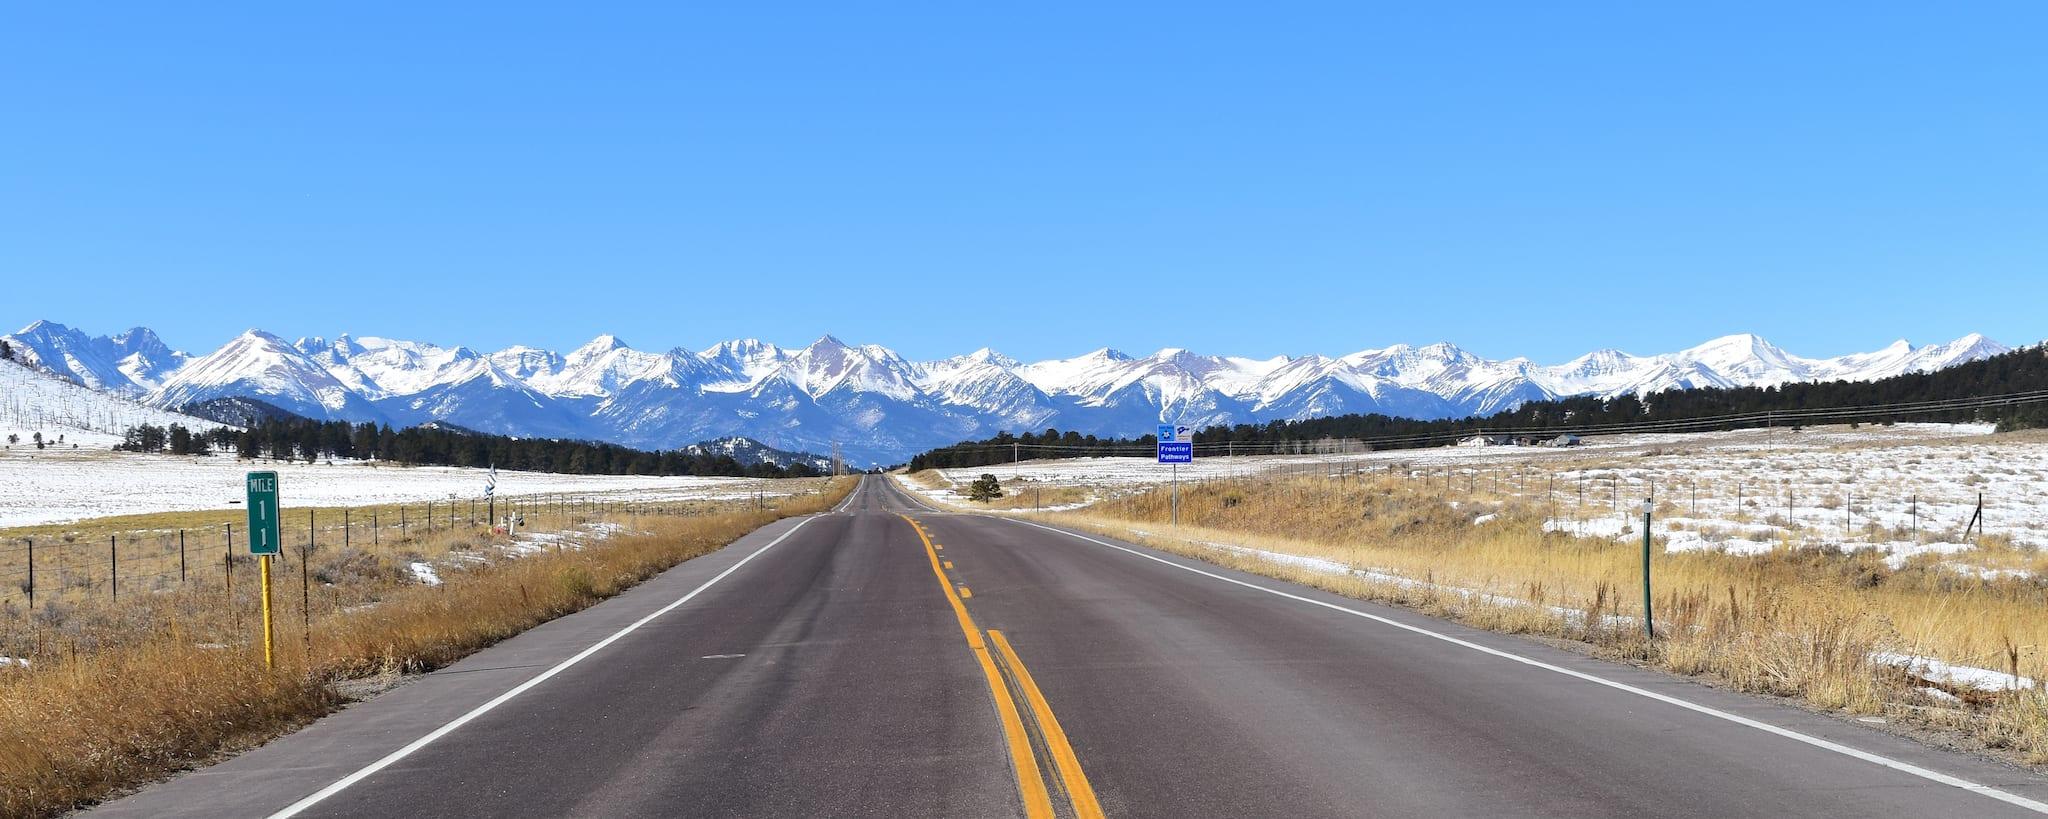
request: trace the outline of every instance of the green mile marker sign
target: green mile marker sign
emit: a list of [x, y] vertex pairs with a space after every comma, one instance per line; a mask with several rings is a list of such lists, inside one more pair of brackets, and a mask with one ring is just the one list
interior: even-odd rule
[[274, 555], [280, 553], [278, 493], [278, 474], [274, 471], [255, 471], [246, 474], [248, 525], [248, 542], [250, 553], [256, 555]]

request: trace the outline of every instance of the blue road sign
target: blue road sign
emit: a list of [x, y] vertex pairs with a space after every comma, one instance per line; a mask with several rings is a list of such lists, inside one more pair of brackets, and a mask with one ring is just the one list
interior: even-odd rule
[[1176, 425], [1170, 424], [1158, 424], [1156, 436], [1158, 442], [1171, 442], [1176, 440]]
[[1192, 442], [1160, 442], [1157, 446], [1157, 462], [1163, 464], [1192, 463], [1193, 457]]

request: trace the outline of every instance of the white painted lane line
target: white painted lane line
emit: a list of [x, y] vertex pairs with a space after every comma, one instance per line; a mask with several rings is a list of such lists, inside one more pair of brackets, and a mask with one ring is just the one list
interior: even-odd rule
[[831, 511], [836, 514], [846, 512], [851, 506], [854, 501], [866, 487], [866, 480], [862, 479], [843, 501]]
[[678, 599], [604, 638], [571, 657], [399, 749], [271, 815], [271, 819], [288, 819], [404, 758], [471, 721], [582, 661], [626, 635], [688, 602], [699, 594], [732, 574], [755, 558], [784, 541], [816, 518], [806, 517], [787, 531]]
[[1134, 549], [1062, 529], [1025, 520], [1004, 517], [998, 518], [1065, 535], [1203, 576], [1285, 598], [1364, 618], [1458, 646], [1665, 703], [1895, 770], [1938, 783], [1992, 798], [2038, 813], [2048, 814], [2048, 804], [1957, 777], [1820, 738], [1663, 694], [1487, 646], [1421, 627], [1339, 605], [1278, 590], [1193, 567]]

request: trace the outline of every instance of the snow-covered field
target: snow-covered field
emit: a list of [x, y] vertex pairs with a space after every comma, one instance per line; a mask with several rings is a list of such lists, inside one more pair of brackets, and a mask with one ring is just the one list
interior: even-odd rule
[[[1653, 494], [1658, 501], [1657, 536], [1667, 551], [1711, 550], [1754, 555], [1784, 546], [1882, 551], [1895, 568], [1924, 553], [1959, 571], [1980, 576], [2012, 575], [2014, 570], [1972, 562], [1979, 533], [1963, 534], [1983, 499], [1982, 527], [1992, 536], [2029, 550], [2048, 547], [2048, 436], [2029, 434], [1995, 436], [1988, 425], [1902, 424], [1894, 426], [1829, 427], [1680, 434], [1643, 434], [1588, 438], [1580, 447], [1459, 446], [1417, 450], [1200, 459], [1179, 469], [1180, 480], [1346, 472], [1384, 473], [1444, 483], [1456, 494], [1471, 488], [1556, 504], [1549, 528], [1592, 537], [1639, 538], [1640, 501]], [[940, 471], [946, 480], [961, 485], [983, 473], [1045, 484], [1087, 487], [1095, 497], [1108, 497], [1166, 483], [1173, 477], [1170, 468], [1141, 457], [1036, 461]], [[936, 500], [958, 500], [949, 489], [931, 489], [906, 481], [906, 486]]]
[[[230, 456], [192, 457], [110, 452], [103, 449], [45, 450], [17, 447], [0, 452], [0, 527], [65, 522], [103, 516], [178, 511], [239, 508], [228, 503], [242, 498], [244, 473], [255, 468], [279, 471], [283, 502], [290, 506], [352, 506], [482, 497], [485, 470], [448, 467], [408, 467], [352, 461], [279, 463], [242, 461]], [[785, 494], [796, 489], [777, 482], [742, 478], [567, 475], [499, 470], [496, 489], [501, 498], [531, 495], [601, 495], [607, 499], [647, 501], [710, 500]]]

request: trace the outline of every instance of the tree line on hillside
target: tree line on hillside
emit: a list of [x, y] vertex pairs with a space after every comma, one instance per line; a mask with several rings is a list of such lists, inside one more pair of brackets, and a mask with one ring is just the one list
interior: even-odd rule
[[131, 427], [115, 450], [193, 455], [230, 452], [238, 457], [314, 461], [324, 458], [375, 459], [410, 465], [488, 467], [549, 473], [672, 476], [812, 477], [821, 474], [809, 464], [797, 463], [786, 467], [770, 463], [742, 464], [730, 455], [684, 451], [645, 451], [611, 444], [553, 439], [524, 439], [430, 426], [394, 429], [387, 425], [292, 418], [263, 419], [242, 430], [222, 427], [196, 432], [178, 424]]
[[[1699, 429], [1731, 429], [1766, 425], [1797, 426], [1797, 422], [1771, 418], [1767, 414], [1834, 408], [1867, 408], [1914, 402], [1967, 399], [2048, 390], [2048, 344], [2022, 349], [1928, 373], [1910, 373], [1879, 380], [1794, 383], [1771, 387], [1671, 389], [1640, 397], [1631, 394], [1605, 399], [1590, 395], [1529, 402], [1513, 410], [1461, 419], [1419, 420], [1376, 414], [1354, 414], [1302, 420], [1214, 426], [1196, 432], [1197, 443], [1242, 445], [1245, 451], [1268, 451], [1336, 439], [1408, 439], [1375, 442], [1376, 449], [1440, 446], [1482, 431], [1490, 434], [1679, 421], [1761, 413], [1764, 417], [1709, 423]], [[1006, 462], [1015, 457], [1083, 457], [1133, 454], [1155, 444], [1155, 437], [1105, 438], [1048, 428], [1042, 433], [1002, 434], [934, 449], [911, 458], [909, 469], [974, 467]], [[1903, 411], [1876, 409], [1846, 413], [1826, 423], [1957, 422], [1994, 422], [2001, 431], [2048, 427], [2048, 402], [2035, 401], [2007, 406]]]

